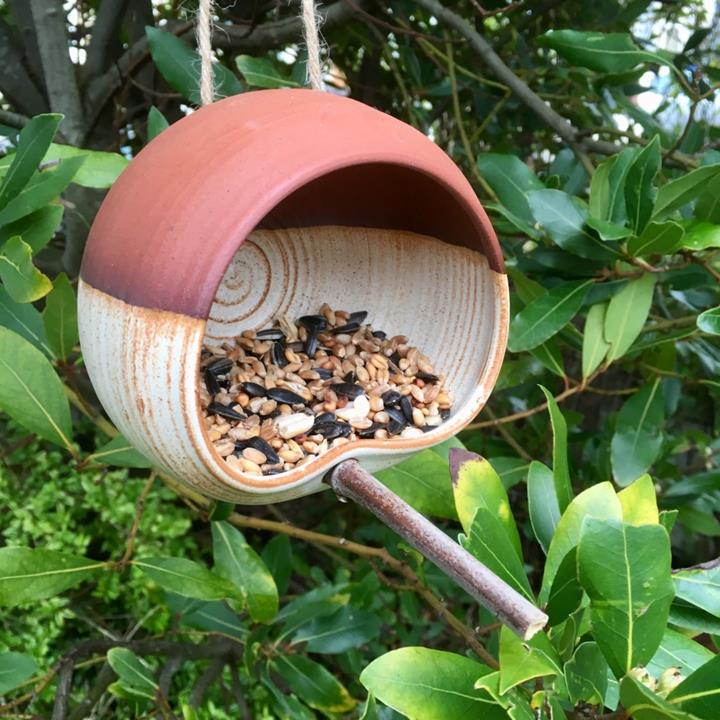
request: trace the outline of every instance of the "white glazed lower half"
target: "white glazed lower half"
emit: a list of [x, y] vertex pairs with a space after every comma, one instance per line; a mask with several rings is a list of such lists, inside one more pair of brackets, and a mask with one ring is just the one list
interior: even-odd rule
[[[79, 281], [79, 320], [82, 349], [91, 380], [105, 410], [126, 438], [164, 471], [211, 497], [247, 504], [259, 504], [292, 499], [321, 489], [323, 475], [342, 459], [355, 456], [370, 472], [392, 465], [409, 454], [447, 439], [468, 424], [484, 405], [497, 377], [505, 350], [508, 319], [507, 277], [491, 270], [482, 254], [409, 232], [342, 227], [254, 231], [240, 247], [224, 277], [207, 321], [130, 305]], [[204, 338], [214, 344], [248, 329], [267, 327], [279, 312], [292, 318], [317, 311], [323, 301], [340, 310], [369, 310], [368, 321], [389, 335], [403, 334], [435, 363], [436, 371], [445, 373], [456, 402], [449, 420], [419, 439], [362, 440], [341, 446], [290, 472], [264, 478], [249, 476], [229, 468], [209, 444], [200, 415], [197, 386], [200, 351]]]

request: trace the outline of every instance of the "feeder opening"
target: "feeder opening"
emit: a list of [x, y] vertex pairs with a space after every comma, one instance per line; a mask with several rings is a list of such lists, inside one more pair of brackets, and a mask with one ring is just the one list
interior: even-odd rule
[[307, 184], [279, 203], [237, 249], [217, 290], [206, 326], [199, 382], [202, 417], [208, 440], [232, 470], [257, 475], [279, 474], [316, 461], [328, 451], [350, 444], [407, 452], [431, 445], [455, 433], [477, 413], [495, 379], [497, 347], [504, 337], [505, 309], [499, 285], [505, 278], [491, 269], [486, 256], [468, 248], [478, 245], [476, 225], [458, 200], [435, 180], [405, 167], [374, 163], [331, 172]]

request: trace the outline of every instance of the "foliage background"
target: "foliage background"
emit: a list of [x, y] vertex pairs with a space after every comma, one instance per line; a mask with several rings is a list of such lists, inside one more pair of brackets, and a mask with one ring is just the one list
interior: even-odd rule
[[[422, 646], [502, 663], [502, 637], [490, 616], [360, 509], [340, 504], [328, 493], [280, 506], [231, 512], [187, 494], [182, 498], [132, 453], [105, 447], [114, 436], [89, 387], [73, 330], [74, 285], [88, 227], [107, 186], [142, 145], [197, 104], [198, 62], [191, 45], [194, 5], [141, 0], [6, 0], [0, 4], [0, 121], [6, 141], [0, 209], [0, 358], [26, 371], [72, 434], [67, 443], [28, 414], [14, 375], [1, 374], [0, 545], [86, 556], [105, 565], [81, 585], [16, 604], [0, 572], [0, 651], [0, 714], [22, 717], [315, 717], [399, 717], [380, 703], [363, 708], [368, 686], [384, 700], [388, 689], [358, 678], [371, 661], [398, 647]], [[650, 470], [664, 526], [671, 529], [673, 568], [716, 559], [719, 533], [718, 413], [720, 233], [717, 106], [717, 7], [707, 2], [521, 0], [511, 3], [422, 0], [340, 0], [322, 7], [328, 86], [407, 121], [439, 143], [461, 167], [490, 212], [503, 245], [514, 291], [510, 351], [490, 403], [459, 441], [490, 460], [505, 486], [522, 541], [524, 570], [536, 592], [546, 571], [547, 537], [527, 495], [560, 496], [568, 478], [576, 493], [611, 479], [618, 490]], [[304, 83], [304, 60], [296, 9], [280, 2], [223, 1], [217, 3], [216, 74], [220, 95]], [[597, 620], [571, 607], [573, 619], [552, 635], [564, 672], [540, 670], [517, 685], [536, 717], [628, 717], [609, 690], [572, 693], [568, 688], [579, 645], [602, 640]], [[193, 561], [195, 573], [213, 564], [213, 533], [207, 514], [241, 528], [252, 550], [243, 550], [254, 579], [230, 605], [210, 597], [185, 598], [132, 562], [161, 555]], [[447, 448], [426, 452], [381, 479], [455, 535], [460, 531], [446, 461]], [[709, 565], [702, 576], [708, 591], [696, 603], [675, 601], [668, 622], [688, 639], [683, 652], [706, 661], [717, 653], [720, 613], [718, 566]], [[7, 186], [19, 131], [33, 115], [63, 113], [34, 120], [27, 136], [57, 136], [15, 189]], [[718, 706], [668, 708], [633, 716], [718, 718]], [[420, 709], [387, 700], [413, 718], [460, 717], [450, 705], [435, 716], [419, 695]], [[392, 670], [428, 667], [431, 659], [394, 655]], [[605, 659], [593, 657], [587, 677], [605, 673]], [[527, 717], [497, 703], [497, 717]], [[272, 616], [276, 590], [281, 612], [273, 623], [257, 622]], [[74, 161], [67, 146], [84, 148], [84, 161]], [[559, 32], [618, 33], [610, 38]]]

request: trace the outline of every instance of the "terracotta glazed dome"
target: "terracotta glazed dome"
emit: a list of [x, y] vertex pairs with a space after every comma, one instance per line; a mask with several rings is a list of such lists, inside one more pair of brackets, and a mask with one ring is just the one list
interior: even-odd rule
[[[343, 457], [357, 457], [371, 470], [397, 462], [406, 454], [446, 439], [472, 420], [483, 405], [495, 381], [505, 349], [508, 314], [508, 292], [499, 245], [487, 217], [467, 180], [446, 154], [421, 133], [398, 120], [352, 100], [311, 90], [267, 90], [231, 97], [201, 109], [167, 129], [140, 152], [111, 189], [93, 225], [82, 266], [79, 293], [81, 340], [89, 374], [104, 407], [123, 434], [161, 468], [213, 497], [251, 503], [286, 499], [318, 490], [324, 473]], [[269, 324], [279, 311], [292, 317], [317, 310], [324, 301], [342, 308], [367, 310], [375, 326], [406, 336], [437, 361], [457, 399], [451, 418], [419, 439], [362, 440], [336, 448], [297, 469], [260, 479], [230, 469], [209, 444], [199, 413], [197, 382], [200, 350], [205, 335], [216, 340]]]

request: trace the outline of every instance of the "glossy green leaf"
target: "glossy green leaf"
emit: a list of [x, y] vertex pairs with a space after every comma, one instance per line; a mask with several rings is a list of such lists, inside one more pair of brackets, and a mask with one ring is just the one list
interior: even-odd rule
[[679, 244], [679, 248], [697, 252], [720, 247], [720, 224], [711, 223], [706, 221], [691, 221], [685, 225], [685, 231], [682, 240]]
[[216, 572], [231, 581], [242, 592], [252, 619], [258, 622], [270, 622], [278, 612], [278, 594], [274, 579], [258, 554], [249, 546], [241, 532], [227, 522], [214, 522], [211, 527], [213, 539], [213, 554]]
[[565, 378], [566, 374], [563, 362], [563, 358], [555, 338], [551, 339], [529, 351], [536, 358], [551, 372], [560, 377]]
[[659, 524], [659, 514], [654, 483], [649, 475], [645, 474], [639, 477], [617, 494], [622, 506], [624, 523], [634, 525]]
[[296, 87], [300, 86], [297, 82], [283, 75], [273, 61], [268, 58], [255, 57], [248, 55], [238, 55], [235, 60], [236, 66], [245, 79], [248, 84], [255, 87], [266, 88]]
[[536, 460], [530, 463], [527, 478], [528, 508], [532, 527], [535, 536], [543, 550], [547, 554], [554, 533], [560, 519], [561, 513], [558, 501], [553, 474], [549, 468]]
[[702, 565], [677, 571], [673, 575], [673, 580], [677, 597], [715, 616], [720, 618], [720, 562], [716, 560]]
[[279, 653], [274, 658], [272, 662], [275, 670], [281, 677], [291, 691], [295, 693], [299, 698], [310, 706], [321, 711], [331, 713], [341, 713], [351, 711], [357, 703], [350, 695], [344, 686], [323, 666], [304, 656], [296, 655], [287, 655]]
[[610, 482], [604, 482], [592, 486], [575, 497], [563, 514], [558, 524], [547, 554], [540, 597], [541, 604], [547, 602], [552, 584], [563, 560], [578, 544], [583, 520], [587, 517], [602, 519], [622, 519], [622, 507]]
[[637, 257], [657, 254], [662, 255], [670, 254], [676, 251], [681, 245], [685, 231], [681, 225], [674, 221], [669, 220], [662, 222], [650, 222], [639, 236], [633, 236], [628, 243], [627, 248], [630, 255]]
[[8, 294], [6, 290], [0, 284], [0, 325], [16, 333], [31, 343], [49, 357], [53, 356], [45, 331], [41, 313], [36, 310], [32, 304], [15, 302]]
[[617, 241], [625, 239], [632, 236], [632, 231], [623, 225], [618, 224], [602, 219], [590, 216], [586, 219], [586, 224], [597, 232], [603, 241]]
[[98, 569], [102, 569], [107, 565], [90, 559], [43, 549], [33, 549], [25, 547], [2, 547], [0, 551], [0, 606], [15, 606], [31, 602], [36, 602], [56, 595], [91, 577]]
[[720, 306], [705, 311], [699, 314], [696, 321], [697, 327], [704, 332], [720, 335]]
[[530, 641], [523, 641], [504, 625], [500, 631], [500, 646], [499, 653], [500, 675], [499, 689], [502, 694], [512, 688], [531, 679], [553, 675], [563, 675], [559, 657], [544, 632], [537, 633]]
[[0, 276], [8, 293], [15, 302], [22, 303], [34, 302], [48, 294], [53, 286], [49, 278], [35, 267], [32, 260], [32, 248], [17, 236], [9, 239], [0, 250]]
[[87, 462], [90, 462], [113, 466], [131, 468], [151, 468], [153, 464], [132, 446], [128, 440], [121, 435], [118, 435], [86, 458]]
[[477, 156], [478, 170], [493, 190], [504, 207], [514, 215], [530, 225], [534, 224], [534, 218], [528, 204], [528, 193], [534, 190], [542, 189], [544, 185], [530, 168], [515, 155], [491, 153], [482, 153]]
[[504, 693], [501, 692], [500, 679], [501, 673], [497, 671], [481, 676], [475, 683], [475, 688], [479, 690], [483, 690], [487, 692], [495, 703], [504, 709], [509, 720], [536, 720], [536, 716], [528, 701], [520, 689], [516, 690], [511, 690]]
[[[171, 33], [152, 27], [146, 27], [145, 30], [153, 62], [170, 86], [194, 103], [200, 103], [199, 88], [200, 60], [198, 55], [192, 47]], [[218, 98], [236, 94], [243, 91], [242, 85], [235, 75], [221, 63], [213, 63], [215, 93]]]
[[505, 711], [495, 703], [487, 692], [474, 688], [475, 682], [491, 671], [488, 667], [461, 655], [420, 647], [405, 647], [385, 654], [373, 661], [361, 674], [360, 681], [378, 700], [413, 720], [447, 720], [451, 718], [481, 717], [485, 720], [508, 720]]
[[170, 123], [158, 108], [152, 106], [148, 112], [147, 127], [147, 141], [148, 143], [169, 127]]
[[576, 649], [571, 659], [564, 666], [564, 674], [571, 702], [576, 705], [582, 702], [603, 706], [608, 684], [608, 665], [604, 658], [599, 646], [594, 642], [583, 642]]
[[569, 252], [587, 259], [609, 260], [618, 255], [616, 251], [585, 228], [589, 215], [588, 208], [579, 199], [558, 190], [544, 189], [528, 193], [528, 203], [535, 219], [544, 229], [552, 240], [560, 247]]
[[620, 486], [625, 486], [647, 471], [656, 460], [660, 452], [663, 440], [662, 432], [664, 421], [664, 400], [659, 378], [651, 385], [646, 386], [626, 400], [619, 413], [611, 443], [611, 461], [614, 479]]
[[653, 218], [660, 219], [664, 218], [680, 208], [698, 198], [712, 181], [720, 177], [720, 164], [702, 166], [682, 175], [678, 178], [670, 181], [660, 187], [658, 191], [653, 210]]
[[604, 331], [606, 314], [608, 303], [599, 303], [590, 307], [587, 316], [583, 334], [582, 363], [583, 378], [589, 378], [600, 365], [607, 355], [611, 345], [605, 339]]
[[184, 625], [209, 632], [219, 633], [245, 639], [248, 635], [248, 626], [247, 621], [229, 608], [224, 601], [202, 601], [184, 597], [173, 593], [166, 593], [167, 604], [171, 611], [181, 617], [181, 621]]
[[63, 217], [64, 209], [61, 204], [49, 204], [17, 220], [0, 227], [0, 248], [9, 239], [14, 236], [20, 236], [24, 242], [30, 246], [34, 254], [46, 246], [53, 237], [60, 224]]
[[308, 707], [298, 700], [296, 696], [278, 688], [270, 675], [270, 664], [268, 661], [267, 666], [260, 668], [259, 673], [262, 684], [270, 691], [275, 703], [274, 709], [281, 720], [316, 720], [317, 716]]
[[717, 655], [696, 670], [675, 688], [667, 697], [668, 702], [674, 706], [679, 706], [683, 711], [688, 712], [704, 720], [716, 720], [720, 715], [720, 683], [718, 679], [720, 675], [720, 655]]
[[497, 516], [483, 506], [476, 510], [470, 530], [466, 535], [460, 535], [459, 540], [462, 546], [517, 591], [532, 601], [534, 600], [532, 592], [521, 560], [516, 549], [508, 537], [505, 527]]
[[15, 652], [4, 652], [0, 654], [0, 696], [3, 695], [21, 685], [27, 680], [37, 673], [38, 669], [37, 665], [34, 659], [30, 656]]
[[549, 625], [553, 627], [567, 620], [579, 607], [583, 598], [583, 592], [578, 580], [577, 575], [576, 548], [573, 548], [562, 561], [553, 580], [548, 597], [545, 610], [549, 618]]
[[84, 156], [79, 156], [66, 159], [57, 166], [43, 171], [34, 177], [20, 193], [11, 200], [0, 212], [0, 226], [16, 221], [44, 207], [59, 196], [71, 182], [84, 162]]
[[449, 456], [450, 472], [454, 499], [458, 517], [465, 533], [470, 532], [475, 513], [478, 508], [484, 508], [492, 513], [502, 524], [510, 541], [517, 551], [518, 557], [522, 557], [519, 534], [510, 507], [506, 490], [499, 476], [488, 461], [476, 454], [460, 448], [451, 448]]
[[61, 359], [67, 359], [73, 348], [79, 341], [77, 314], [77, 305], [75, 293], [66, 275], [62, 273], [55, 278], [52, 291], [48, 294], [42, 315], [48, 341], [56, 356]]
[[508, 347], [512, 353], [531, 349], [544, 342], [561, 330], [578, 312], [593, 281], [585, 281], [564, 283], [554, 288], [530, 303], [512, 319]]
[[307, 643], [303, 651], [314, 653], [333, 654], [344, 653], [353, 648], [359, 648], [371, 640], [379, 637], [382, 621], [378, 615], [352, 606], [347, 605], [331, 615], [321, 616], [302, 626], [293, 637], [291, 644]]
[[621, 683], [621, 702], [630, 717], [634, 720], [696, 720], [678, 708], [674, 707], [650, 689], [631, 676], [626, 676]]
[[12, 161], [6, 173], [0, 186], [0, 208], [4, 208], [10, 200], [19, 194], [37, 170], [63, 118], [61, 114], [41, 114], [31, 119], [20, 132], [16, 150], [12, 157]]
[[540, 44], [555, 50], [565, 59], [574, 65], [606, 73], [620, 73], [630, 70], [641, 63], [651, 61], [657, 62], [657, 56], [641, 49], [634, 43], [630, 34], [624, 33], [606, 33], [590, 31], [564, 30], [550, 30], [539, 39]]
[[704, 633], [720, 635], [720, 619], [701, 609], [687, 603], [681, 600], [676, 600], [671, 607], [670, 614], [669, 623], [674, 627], [687, 631], [693, 635]]
[[152, 668], [132, 651], [126, 648], [117, 647], [109, 650], [107, 656], [108, 663], [122, 682], [138, 694], [149, 699], [154, 699], [159, 690], [159, 685], [154, 681]]
[[284, 595], [287, 591], [288, 585], [293, 572], [293, 553], [290, 538], [286, 535], [278, 534], [273, 537], [264, 545], [261, 555], [263, 561], [270, 571], [274, 578], [279, 595]]
[[688, 636], [668, 628], [665, 633], [657, 651], [651, 660], [647, 663], [646, 668], [653, 676], [658, 677], [669, 668], [678, 668], [686, 677], [715, 656], [713, 653], [705, 647]]
[[45, 439], [68, 448], [72, 446], [71, 440], [72, 428], [68, 401], [61, 382], [46, 356], [21, 336], [5, 328], [0, 327], [0, 408], [26, 428]]
[[567, 425], [564, 417], [553, 395], [545, 387], [539, 386], [546, 398], [553, 432], [553, 476], [558, 504], [561, 512], [565, 510], [573, 498], [573, 493], [569, 470], [567, 446]]
[[620, 677], [637, 665], [644, 665], [653, 657], [663, 637], [674, 592], [670, 571], [670, 543], [668, 533], [659, 525], [632, 526], [616, 520], [601, 520], [586, 518], [583, 523], [577, 556], [579, 580], [589, 597], [594, 638], [616, 676]]
[[611, 346], [608, 352], [607, 363], [610, 363], [622, 357], [631, 346], [640, 333], [646, 321], [652, 302], [655, 279], [651, 273], [646, 273], [638, 279], [631, 281], [619, 292], [611, 298], [606, 312], [604, 328], [605, 339]]
[[651, 142], [639, 152], [628, 169], [625, 184], [625, 198], [626, 210], [630, 226], [634, 229], [636, 234], [641, 234], [645, 228], [652, 214], [656, 194], [654, 180], [660, 168], [661, 162], [659, 137], [656, 135]]
[[84, 161], [73, 178], [74, 183], [88, 188], [105, 189], [110, 188], [130, 162], [118, 153], [82, 149], [53, 143], [48, 150], [44, 158], [47, 163], [68, 158], [83, 157]]
[[209, 570], [201, 564], [184, 558], [168, 557], [152, 557], [133, 560], [133, 565], [137, 567], [152, 580], [165, 590], [187, 597], [203, 600], [215, 600], [226, 599], [244, 601], [242, 591], [232, 582]]

